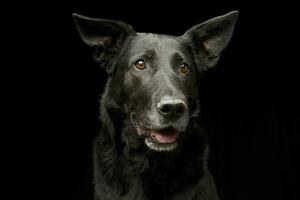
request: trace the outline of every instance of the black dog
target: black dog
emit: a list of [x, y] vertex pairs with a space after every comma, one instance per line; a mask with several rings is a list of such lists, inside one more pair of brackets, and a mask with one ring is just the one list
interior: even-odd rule
[[102, 127], [94, 146], [94, 152], [95, 200], [217, 200], [218, 197], [213, 179], [207, 168], [208, 147], [207, 142], [207, 136], [198, 125], [198, 95], [197, 80], [204, 71], [216, 65], [221, 53], [230, 41], [238, 14], [236, 10], [225, 15], [214, 18], [191, 28], [181, 37], [147, 33], [136, 33], [130, 25], [119, 21], [100, 19], [94, 19], [74, 14], [74, 18], [81, 37], [86, 44], [95, 48], [94, 58], [104, 67], [109, 75], [106, 87], [101, 99], [101, 113]]

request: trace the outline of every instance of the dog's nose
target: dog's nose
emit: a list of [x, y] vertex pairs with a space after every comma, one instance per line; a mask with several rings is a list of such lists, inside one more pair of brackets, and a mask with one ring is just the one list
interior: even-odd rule
[[170, 98], [165, 98], [158, 102], [157, 106], [160, 114], [168, 118], [177, 118], [183, 115], [187, 109], [187, 107], [184, 101], [180, 99]]

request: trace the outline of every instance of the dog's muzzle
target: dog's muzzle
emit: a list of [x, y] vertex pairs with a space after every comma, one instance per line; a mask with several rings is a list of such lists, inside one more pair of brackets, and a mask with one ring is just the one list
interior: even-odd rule
[[131, 120], [137, 130], [138, 135], [145, 138], [144, 139], [146, 146], [152, 150], [159, 151], [172, 151], [178, 146], [178, 142], [180, 135], [186, 129], [188, 121], [188, 113], [186, 104], [183, 100], [179, 99], [169, 98], [162, 98], [157, 104], [154, 111], [145, 112], [143, 119], [140, 115], [131, 114]]

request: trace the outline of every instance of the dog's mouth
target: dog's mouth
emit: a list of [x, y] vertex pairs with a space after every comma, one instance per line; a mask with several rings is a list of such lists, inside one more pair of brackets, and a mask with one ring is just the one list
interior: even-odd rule
[[178, 136], [179, 132], [173, 128], [166, 128], [168, 129], [158, 130], [150, 130], [150, 137], [154, 140], [158, 142], [163, 144], [167, 144], [174, 143], [176, 140]]
[[137, 130], [139, 136], [144, 137], [144, 139], [146, 146], [152, 150], [159, 151], [170, 151], [174, 150], [177, 146], [178, 145], [179, 131], [172, 127], [165, 128], [161, 129], [147, 129], [139, 127]]
[[180, 138], [181, 133], [185, 130], [186, 127], [181, 125], [180, 122], [162, 122], [164, 123], [153, 125], [148, 119], [148, 121], [143, 118], [141, 119], [136, 115], [132, 113], [130, 116], [132, 124], [133, 124], [137, 131], [138, 136], [144, 139], [145, 145], [151, 150], [162, 152], [165, 152], [174, 150], [178, 146], [178, 142]]

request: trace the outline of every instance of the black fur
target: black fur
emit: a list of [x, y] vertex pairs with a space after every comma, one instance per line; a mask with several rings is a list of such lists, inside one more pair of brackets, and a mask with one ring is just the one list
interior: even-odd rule
[[[192, 200], [217, 200], [218, 198], [214, 182], [207, 168], [208, 146], [206, 133], [202, 131], [198, 124], [198, 96], [197, 81], [200, 73], [211, 67], [215, 66], [221, 53], [228, 43], [232, 35], [238, 12], [234, 11], [223, 16], [218, 17], [193, 27], [180, 37], [156, 34], [136, 33], [131, 26], [118, 21], [99, 19], [94, 19], [74, 14], [74, 18], [80, 34], [84, 42], [96, 49], [94, 57], [109, 74], [109, 78], [104, 92], [101, 99], [101, 115], [102, 127], [94, 145], [94, 154], [95, 200], [175, 200], [179, 199]], [[145, 143], [145, 137], [149, 137], [149, 132], [156, 131], [157, 127], [171, 127], [179, 133], [178, 144], [174, 150], [159, 152], [149, 148]], [[183, 113], [177, 118], [161, 116], [156, 106], [166, 96], [182, 100], [183, 105], [187, 105]], [[134, 66], [138, 59], [142, 59], [146, 65], [146, 70], [138, 70]], [[189, 74], [184, 74], [180, 70], [181, 63], [187, 63], [189, 67]], [[147, 134], [141, 134], [141, 129], [147, 130]]]

